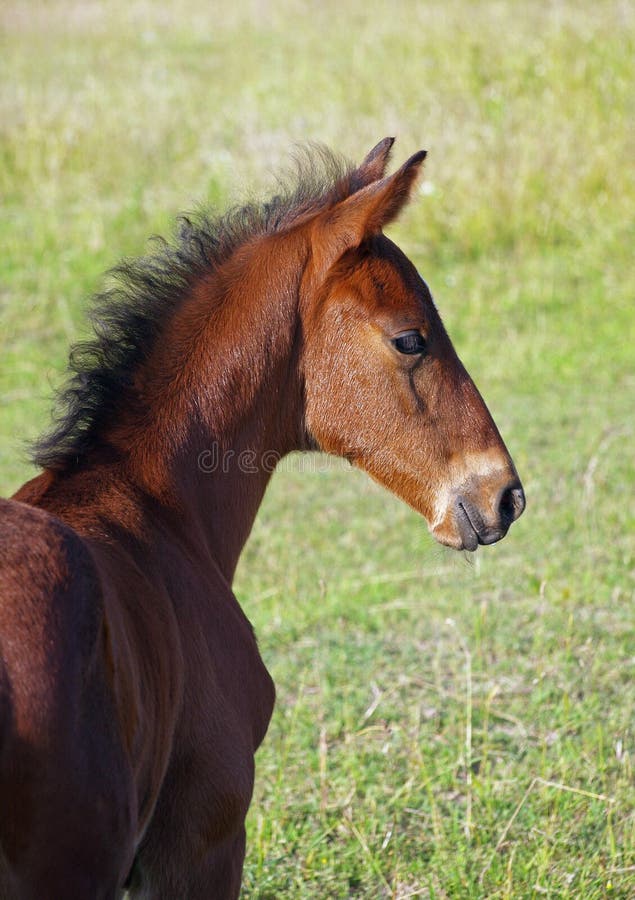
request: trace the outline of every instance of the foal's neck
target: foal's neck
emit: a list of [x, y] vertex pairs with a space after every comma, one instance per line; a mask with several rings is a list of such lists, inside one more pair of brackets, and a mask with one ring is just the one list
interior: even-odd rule
[[283, 237], [272, 236], [239, 251], [219, 272], [200, 282], [179, 309], [137, 384], [139, 395], [147, 405], [146, 426], [141, 434], [138, 428], [128, 457], [134, 478], [164, 502], [177, 507], [185, 523], [207, 547], [226, 578], [231, 581], [241, 551], [248, 536], [276, 462], [288, 452], [303, 447], [302, 389], [298, 366], [299, 311], [298, 300], [303, 264], [301, 247], [285, 247]]

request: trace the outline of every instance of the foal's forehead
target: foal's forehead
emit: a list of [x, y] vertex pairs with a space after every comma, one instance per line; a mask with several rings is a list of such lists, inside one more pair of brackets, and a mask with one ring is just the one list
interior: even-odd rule
[[372, 297], [367, 298], [383, 308], [391, 307], [400, 308], [409, 307], [413, 313], [428, 314], [434, 307], [431, 295], [427, 285], [412, 262], [399, 247], [382, 234], [372, 241], [366, 261], [367, 271], [372, 288]]

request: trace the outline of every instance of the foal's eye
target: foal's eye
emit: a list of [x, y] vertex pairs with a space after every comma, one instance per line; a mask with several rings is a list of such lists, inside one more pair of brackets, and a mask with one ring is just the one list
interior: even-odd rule
[[392, 343], [399, 352], [406, 355], [418, 355], [424, 353], [426, 349], [426, 342], [422, 335], [417, 331], [412, 330], [404, 333], [393, 339]]

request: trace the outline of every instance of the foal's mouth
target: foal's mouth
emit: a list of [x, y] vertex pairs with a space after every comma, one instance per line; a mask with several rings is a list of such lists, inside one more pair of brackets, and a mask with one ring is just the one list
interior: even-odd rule
[[465, 550], [475, 551], [479, 545], [488, 545], [496, 542], [506, 535], [507, 528], [487, 526], [478, 510], [465, 497], [457, 498], [455, 509], [457, 527]]

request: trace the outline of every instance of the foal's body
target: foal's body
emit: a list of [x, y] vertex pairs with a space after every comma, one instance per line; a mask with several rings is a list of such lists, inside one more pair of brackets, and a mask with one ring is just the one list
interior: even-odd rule
[[[382, 177], [392, 141], [380, 143], [357, 169], [341, 174], [327, 187], [268, 205], [242, 231], [227, 223], [212, 235], [193, 228], [161, 261], [126, 270], [130, 286], [113, 321], [115, 339], [102, 335], [75, 366], [66, 417], [37, 453], [43, 472], [0, 506], [0, 898], [118, 898], [125, 884], [135, 898], [232, 898], [239, 893], [244, 851], [244, 820], [253, 791], [253, 754], [264, 736], [274, 704], [274, 687], [260, 657], [253, 631], [231, 591], [233, 574], [270, 476], [270, 461], [296, 449], [320, 448], [347, 457], [419, 510], [440, 542], [468, 549], [500, 539], [525, 505], [513, 464], [481, 398], [455, 355], [425, 287], [411, 264], [380, 231], [405, 204], [424, 154], [417, 154], [390, 178]], [[139, 320], [128, 309], [140, 292], [144, 305], [137, 345], [122, 351], [116, 344]], [[211, 446], [223, 464], [208, 472], [198, 462]], [[149, 306], [156, 293], [162, 316]]]
[[[17, 771], [9, 771], [1, 809], [17, 813], [16, 820], [0, 818], [0, 835], [6, 834], [9, 845], [16, 825], [28, 831], [33, 850], [23, 867], [34, 890], [16, 896], [43, 897], [41, 884], [61, 886], [46, 897], [67, 897], [67, 885], [73, 885], [73, 897], [115, 897], [136, 861], [129, 880], [132, 896], [189, 897], [230, 897], [238, 894], [244, 855], [244, 821], [253, 788], [254, 754], [265, 733], [273, 709], [274, 685], [261, 659], [251, 626], [235, 599], [223, 567], [233, 571], [235, 561], [213, 551], [203, 524], [176, 508], [144, 496], [123, 481], [116, 467], [104, 464], [60, 481], [41, 474], [15, 495], [26, 506], [2, 500], [3, 528], [15, 535], [15, 556], [25, 558], [23, 536], [29, 534], [28, 560], [46, 575], [35, 591], [27, 573], [14, 597], [12, 627], [2, 620], [2, 631], [13, 635], [9, 660], [20, 668], [27, 665], [46, 695], [30, 690], [21, 714], [29, 720], [33, 747], [39, 750], [32, 759], [24, 758], [21, 746], [15, 746]], [[20, 821], [26, 794], [41, 779], [55, 788], [47, 803], [37, 796], [36, 820]], [[54, 703], [48, 696], [52, 663], [56, 674]], [[224, 526], [233, 533], [234, 518], [229, 511]], [[55, 648], [56, 659], [41, 651], [42, 646]], [[48, 832], [59, 836], [59, 844], [49, 842]], [[91, 874], [82, 875], [84, 859]], [[97, 847], [104, 858], [92, 859]]]

